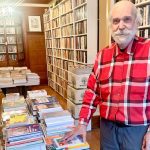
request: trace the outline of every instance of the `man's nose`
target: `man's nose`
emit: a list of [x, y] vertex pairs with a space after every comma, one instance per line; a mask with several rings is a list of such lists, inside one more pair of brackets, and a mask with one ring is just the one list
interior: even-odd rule
[[120, 30], [123, 30], [125, 27], [124, 21], [122, 20], [120, 20], [118, 27]]

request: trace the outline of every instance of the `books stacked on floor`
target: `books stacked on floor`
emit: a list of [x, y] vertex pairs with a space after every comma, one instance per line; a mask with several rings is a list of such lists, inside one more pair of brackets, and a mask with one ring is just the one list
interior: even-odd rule
[[71, 131], [72, 127], [74, 127], [74, 120], [71, 115], [69, 111], [65, 110], [61, 110], [63, 111], [52, 112], [44, 113], [43, 116], [42, 126], [44, 134], [46, 135], [44, 136], [49, 136], [54, 135], [61, 134]]
[[90, 148], [89, 144], [86, 142], [84, 142], [82, 136], [80, 135], [77, 136], [70, 141], [68, 142], [66, 142], [62, 140], [64, 135], [65, 134], [57, 134], [59, 135], [52, 136], [48, 136], [45, 138], [45, 142], [47, 146], [47, 149], [50, 150], [89, 150]]
[[31, 84], [40, 83], [40, 78], [38, 74], [34, 73], [28, 73], [26, 74], [28, 83]]
[[44, 142], [43, 133], [40, 125], [38, 124], [30, 124], [26, 125], [17, 127], [8, 128], [6, 134], [6, 142], [5, 147], [6, 145], [6, 150], [36, 150], [46, 150], [46, 147]]

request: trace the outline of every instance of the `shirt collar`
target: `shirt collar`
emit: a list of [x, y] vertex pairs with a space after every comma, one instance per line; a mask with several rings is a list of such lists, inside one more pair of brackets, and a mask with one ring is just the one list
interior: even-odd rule
[[137, 42], [138, 38], [136, 35], [135, 37], [129, 44], [125, 49], [124, 52], [121, 52], [119, 47], [117, 43], [115, 43], [115, 52], [114, 57], [115, 57], [122, 53], [127, 53], [129, 55], [133, 55], [135, 48], [136, 40]]

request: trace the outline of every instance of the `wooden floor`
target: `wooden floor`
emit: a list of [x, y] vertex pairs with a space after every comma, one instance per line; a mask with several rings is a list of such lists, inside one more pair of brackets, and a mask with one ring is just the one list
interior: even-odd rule
[[[87, 136], [87, 141], [90, 145], [91, 150], [100, 150], [100, 133], [99, 135], [100, 131], [99, 128], [95, 128], [97, 129], [92, 129], [92, 131], [88, 131]], [[52, 89], [50, 87], [46, 86], [32, 86], [34, 87], [30, 87], [29, 91], [30, 90], [45, 89], [49, 95], [54, 96], [58, 99], [63, 109], [67, 109], [67, 104], [66, 100], [57, 93]], [[3, 97], [3, 95], [0, 95], [0, 97]]]

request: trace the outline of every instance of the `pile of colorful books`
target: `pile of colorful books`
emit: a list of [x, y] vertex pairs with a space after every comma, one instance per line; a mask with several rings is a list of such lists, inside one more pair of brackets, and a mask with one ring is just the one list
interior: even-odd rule
[[43, 136], [42, 130], [39, 124], [30, 124], [28, 125], [16, 127], [8, 128], [6, 134], [6, 150], [14, 150], [12, 149], [19, 150], [34, 150], [32, 149], [41, 150], [46, 150], [46, 149]]
[[61, 138], [68, 132], [72, 131], [74, 124], [74, 120], [71, 115], [71, 114], [68, 110], [64, 110], [60, 105], [58, 100], [53, 96], [47, 95], [47, 92], [44, 90], [36, 90], [34, 91], [29, 91], [26, 99], [18, 93], [11, 93], [6, 95], [2, 100], [3, 110], [2, 117], [2, 121], [4, 126], [3, 130], [3, 134], [5, 141], [5, 150], [44, 150], [48, 149], [55, 150], [62, 150], [69, 149], [76, 150], [89, 149], [88, 143], [84, 143], [81, 137], [77, 137], [68, 143], [64, 143]]

